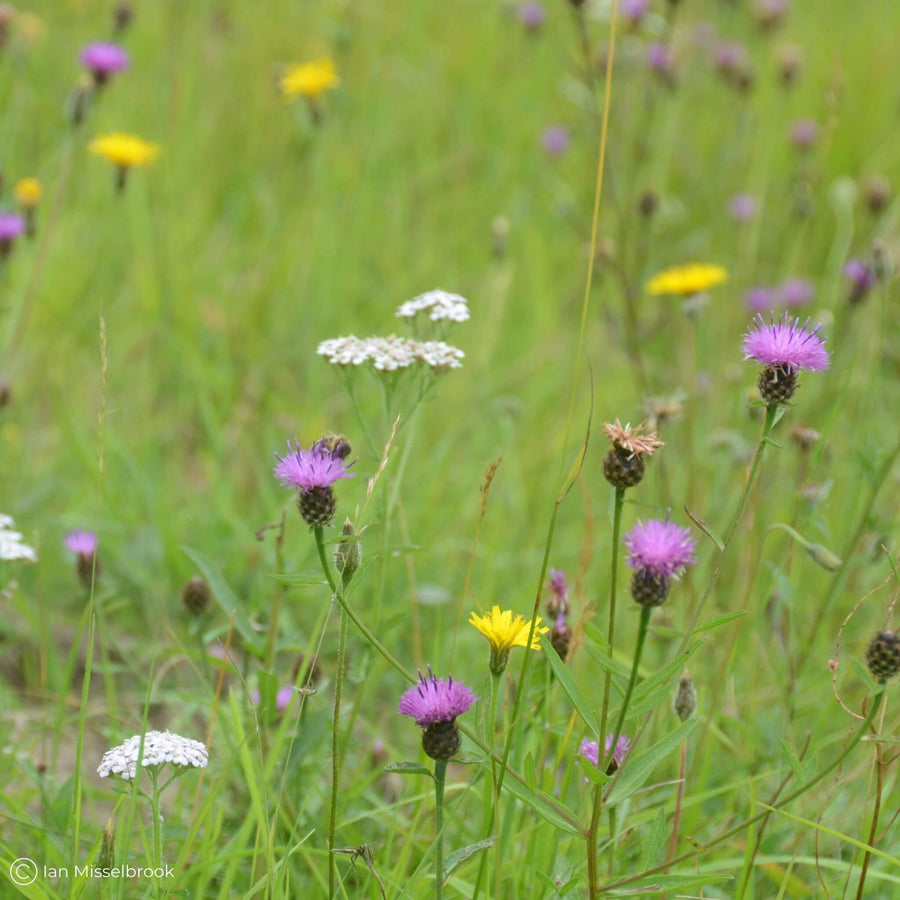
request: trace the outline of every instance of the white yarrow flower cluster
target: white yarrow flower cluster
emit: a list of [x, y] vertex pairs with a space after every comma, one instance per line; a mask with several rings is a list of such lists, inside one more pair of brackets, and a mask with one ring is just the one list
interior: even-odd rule
[[[205, 768], [208, 762], [208, 752], [204, 743], [169, 732], [151, 731], [145, 734], [141, 763], [143, 767], [160, 767], [166, 764], [181, 767]], [[105, 751], [97, 770], [100, 776], [118, 775], [130, 780], [135, 778], [137, 772], [138, 756], [141, 746], [141, 735], [135, 735], [116, 747]]]
[[22, 539], [23, 535], [19, 532], [12, 530], [14, 523], [13, 518], [5, 514], [0, 514], [0, 560], [24, 560], [30, 562], [37, 562], [38, 557], [34, 548], [24, 543]]
[[432, 321], [446, 320], [456, 322], [466, 322], [470, 317], [467, 300], [460, 295], [441, 290], [432, 290], [404, 303], [397, 309], [396, 316], [404, 318], [413, 318], [420, 312], [427, 311]]
[[385, 337], [371, 337], [360, 339], [352, 335], [323, 341], [316, 352], [327, 359], [329, 363], [341, 366], [360, 366], [370, 362], [376, 370], [389, 372], [407, 368], [418, 362], [424, 363], [438, 371], [453, 368], [461, 368], [464, 352], [441, 341], [420, 342], [392, 335]]

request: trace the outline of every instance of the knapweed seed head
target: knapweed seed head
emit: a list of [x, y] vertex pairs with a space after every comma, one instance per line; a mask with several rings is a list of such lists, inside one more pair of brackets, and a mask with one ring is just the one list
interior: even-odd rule
[[284, 96], [289, 98], [302, 97], [311, 102], [317, 101], [322, 94], [337, 87], [340, 82], [333, 61], [327, 57], [314, 61], [290, 66], [282, 76], [280, 82], [280, 87]]
[[704, 263], [691, 263], [684, 265], [672, 267], [660, 272], [648, 281], [646, 289], [650, 295], [673, 295], [685, 297], [704, 292], [726, 281], [728, 276], [725, 268], [719, 265]]
[[546, 586], [549, 590], [549, 594], [546, 605], [548, 617], [553, 619], [560, 615], [566, 616], [570, 611], [569, 588], [565, 571], [552, 568], [549, 571], [550, 580]]
[[126, 51], [116, 44], [105, 42], [88, 44], [79, 55], [82, 65], [92, 74], [95, 84], [99, 87], [103, 86], [111, 76], [128, 68], [130, 60]]
[[187, 611], [193, 615], [201, 615], [206, 611], [210, 604], [212, 597], [210, 589], [206, 581], [200, 575], [195, 575], [187, 581], [182, 590], [182, 600]]
[[753, 359], [764, 367], [759, 375], [758, 386], [763, 401], [768, 405], [785, 403], [792, 397], [796, 388], [798, 372], [803, 369], [816, 372], [826, 370], [830, 364], [829, 355], [825, 349], [823, 339], [818, 336], [819, 326], [809, 331], [809, 318], [801, 325], [799, 319], [791, 320], [786, 312], [777, 322], [773, 318], [768, 322], [760, 315], [754, 321], [754, 327], [745, 334], [742, 347], [745, 359]]
[[886, 630], [879, 633], [870, 643], [866, 652], [866, 662], [871, 674], [882, 683], [900, 673], [900, 636], [894, 630]]
[[298, 506], [302, 519], [313, 528], [331, 525], [336, 509], [336, 500], [332, 486], [338, 480], [355, 476], [348, 469], [348, 465], [340, 453], [340, 448], [330, 449], [323, 440], [316, 442], [306, 451], [297, 442], [292, 446], [289, 440], [287, 453], [283, 458], [276, 454], [277, 464], [273, 472], [283, 486], [298, 490]]
[[869, 211], [874, 215], [880, 214], [890, 202], [892, 194], [892, 186], [890, 181], [884, 174], [874, 174], [865, 178], [862, 185], [862, 192]]
[[469, 623], [488, 639], [491, 647], [489, 667], [493, 673], [500, 674], [506, 667], [510, 650], [515, 646], [528, 647], [533, 650], [540, 650], [540, 636], [547, 633], [550, 629], [541, 625], [542, 618], [537, 616], [530, 646], [527, 638], [531, 629], [531, 621], [509, 610], [502, 611], [498, 605], [494, 605], [489, 613], [478, 616], [474, 611], [470, 614]]
[[39, 560], [35, 549], [23, 542], [23, 536], [20, 532], [13, 530], [14, 520], [6, 514], [0, 514], [0, 560], [7, 561], [14, 561], [18, 560], [35, 563]]
[[660, 520], [649, 520], [645, 523], [638, 522], [623, 540], [629, 553], [626, 564], [634, 571], [631, 589], [633, 598], [642, 606], [649, 607], [661, 605], [668, 595], [670, 579], [679, 577], [686, 567], [695, 563], [695, 543], [688, 530], [668, 521]]
[[167, 765], [186, 771], [191, 768], [205, 768], [208, 763], [208, 752], [206, 746], [200, 741], [184, 737], [170, 732], [151, 731], [144, 734], [142, 755], [141, 753], [141, 735], [135, 735], [116, 747], [106, 751], [103, 756], [97, 770], [101, 778], [116, 775], [131, 780], [135, 778], [140, 755], [140, 765], [146, 768], [154, 768], [158, 770]]
[[645, 471], [645, 456], [650, 457], [665, 444], [652, 432], [645, 432], [643, 423], [634, 428], [629, 423], [623, 426], [617, 418], [614, 423], [604, 423], [604, 430], [612, 446], [603, 463], [603, 470], [606, 480], [615, 487], [622, 490], [635, 486], [643, 479]]
[[427, 755], [434, 759], [449, 759], [458, 751], [461, 741], [455, 720], [472, 706], [478, 698], [464, 683], [449, 678], [437, 678], [429, 668], [427, 677], [419, 673], [420, 681], [404, 693], [399, 703], [398, 710], [400, 714], [411, 716], [423, 730], [423, 748]]
[[674, 696], [673, 703], [673, 708], [676, 714], [682, 722], [692, 717], [696, 711], [698, 703], [698, 696], [696, 688], [689, 673], [686, 669], [680, 678], [678, 688]]
[[[606, 771], [607, 776], [614, 774], [622, 764], [631, 746], [631, 740], [626, 736], [621, 734], [616, 742], [615, 750]], [[583, 739], [578, 750], [579, 755], [586, 759], [596, 767], [600, 766], [599, 753], [599, 742]], [[609, 756], [614, 735], [606, 734], [604, 759]]]

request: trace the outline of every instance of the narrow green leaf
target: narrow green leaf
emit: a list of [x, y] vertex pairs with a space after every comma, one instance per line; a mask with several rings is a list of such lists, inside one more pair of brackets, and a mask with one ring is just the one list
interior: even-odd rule
[[731, 875], [725, 874], [718, 874], [696, 875], [660, 875], [650, 876], [646, 879], [631, 884], [618, 890], [614, 889], [607, 892], [610, 896], [640, 897], [669, 892], [680, 891], [693, 887], [733, 880]]
[[406, 775], [425, 775], [433, 779], [433, 773], [424, 766], [416, 762], [399, 762], [387, 764], [384, 768], [384, 772], [391, 772]]
[[200, 570], [207, 582], [214, 597], [229, 617], [233, 615], [235, 626], [244, 641], [247, 648], [253, 651], [257, 655], [262, 655], [262, 649], [257, 641], [257, 635], [252, 627], [239, 599], [228, 584], [216, 565], [200, 552], [186, 546], [182, 546], [182, 550], [186, 553]]
[[863, 682], [867, 688], [872, 693], [878, 693], [884, 688], [876, 684], [868, 670], [857, 658], [851, 656], [851, 663], [857, 675]]
[[687, 506], [684, 506], [684, 510], [687, 515], [692, 521], [714, 544], [720, 551], [724, 551], [725, 547], [724, 543], [704, 520], [690, 511]]
[[598, 738], [599, 732], [598, 726], [595, 716], [587, 699], [581, 691], [570, 671], [562, 661], [550, 642], [546, 640], [541, 643], [546, 657], [556, 677], [564, 691], [583, 720], [589, 728], [594, 738]]
[[800, 785], [804, 782], [804, 774], [802, 764], [790, 745], [783, 739], [780, 742], [784, 750], [795, 777]]
[[461, 849], [448, 854], [444, 861], [443, 868], [443, 877], [444, 881], [463, 863], [477, 853], [492, 846], [496, 840], [496, 836], [492, 836], [476, 843], [471, 844]]
[[628, 798], [645, 783], [657, 765], [676, 748], [691, 732], [698, 722], [698, 718], [692, 718], [683, 723], [654, 746], [627, 761], [621, 775], [612, 790], [608, 799], [609, 804], [619, 803]]
[[524, 773], [528, 786], [531, 790], [535, 790], [537, 787], [534, 758], [533, 754], [530, 751], [526, 756], [524, 762]]
[[328, 582], [321, 573], [317, 574], [313, 573], [301, 574], [277, 573], [268, 573], [268, 577], [283, 584], [294, 585], [324, 585]]
[[662, 852], [668, 832], [665, 810], [660, 806], [649, 833], [643, 839], [641, 857], [639, 869], [644, 870], [654, 866], [661, 861]]
[[740, 610], [720, 615], [710, 619], [696, 628], [694, 633], [696, 634], [714, 629], [726, 624], [747, 614], [747, 610]]

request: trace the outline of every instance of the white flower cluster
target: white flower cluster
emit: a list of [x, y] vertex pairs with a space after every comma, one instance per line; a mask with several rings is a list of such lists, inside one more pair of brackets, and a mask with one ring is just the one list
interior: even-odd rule
[[[205, 768], [208, 762], [208, 752], [204, 743], [169, 732], [151, 731], [144, 736], [143, 754], [140, 763], [145, 767], [162, 766], [166, 764], [183, 767]], [[137, 772], [138, 756], [141, 744], [141, 735], [135, 735], [116, 747], [106, 751], [97, 770], [100, 776], [119, 775], [129, 779], [134, 779]]]
[[360, 366], [370, 362], [376, 370], [389, 372], [407, 368], [418, 362], [424, 363], [438, 371], [461, 367], [464, 352], [441, 341], [420, 342], [395, 336], [359, 338], [351, 335], [323, 341], [316, 352], [327, 359], [329, 363], [341, 366]]
[[31, 562], [37, 562], [37, 554], [35, 549], [22, 542], [22, 533], [12, 530], [14, 522], [10, 516], [0, 513], [0, 560], [23, 560]]
[[428, 311], [431, 321], [449, 320], [455, 322], [466, 322], [470, 317], [467, 300], [460, 295], [441, 290], [432, 290], [404, 303], [397, 309], [396, 316], [404, 318], [414, 318], [419, 312]]

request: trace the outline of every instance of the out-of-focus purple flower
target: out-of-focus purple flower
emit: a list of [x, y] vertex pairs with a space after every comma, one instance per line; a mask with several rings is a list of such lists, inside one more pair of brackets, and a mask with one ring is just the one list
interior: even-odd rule
[[648, 64], [652, 70], [661, 75], [671, 75], [673, 68], [673, 57], [670, 49], [664, 42], [653, 42], [648, 45], [646, 58]]
[[859, 303], [865, 296], [877, 283], [877, 275], [871, 266], [861, 259], [851, 259], [845, 264], [843, 272], [845, 276], [851, 283], [850, 303]]
[[345, 460], [338, 456], [321, 441], [315, 443], [306, 451], [296, 442], [292, 449], [290, 440], [288, 446], [288, 454], [284, 457], [276, 456], [278, 462], [274, 470], [275, 476], [284, 486], [297, 488], [303, 491], [330, 487], [338, 480], [355, 476], [349, 471]]
[[792, 145], [798, 149], [805, 150], [813, 146], [819, 135], [820, 128], [817, 122], [807, 119], [801, 119], [793, 122], [790, 127], [790, 138]]
[[420, 680], [418, 684], [411, 687], [401, 697], [398, 708], [399, 714], [412, 716], [418, 725], [425, 727], [442, 722], [451, 722], [464, 713], [477, 701], [477, 697], [462, 681], [455, 681], [451, 678], [437, 678], [429, 669], [429, 676], [425, 677], [420, 673]]
[[624, 542], [629, 552], [626, 564], [634, 570], [646, 571], [665, 577], [677, 576], [689, 565], [695, 563], [695, 543], [688, 529], [681, 527], [674, 523], [662, 520], [649, 520], [645, 523], [638, 522], [625, 537]]
[[549, 586], [551, 594], [547, 602], [547, 611], [550, 618], [568, 614], [570, 609], [569, 594], [569, 588], [565, 571], [550, 568], [549, 573], [550, 577]]
[[4, 258], [8, 256], [12, 249], [15, 240], [25, 232], [26, 228], [25, 220], [19, 215], [12, 213], [0, 213], [0, 258]]
[[64, 537], [64, 544], [67, 549], [80, 556], [90, 557], [96, 552], [98, 544], [97, 536], [94, 532], [83, 530], [75, 530]]
[[126, 51], [114, 43], [93, 43], [86, 46], [80, 54], [81, 63], [91, 72], [95, 81], [98, 85], [104, 84], [113, 75], [129, 67], [129, 57]]
[[775, 288], [763, 286], [754, 286], [746, 290], [745, 299], [748, 309], [754, 312], [762, 312], [771, 310], [775, 308], [779, 305], [779, 297]]
[[745, 359], [752, 359], [769, 368], [776, 367], [791, 372], [798, 370], [823, 371], [829, 367], [830, 361], [823, 339], [818, 336], [820, 325], [808, 331], [809, 318], [801, 326], [799, 318], [791, 321], [787, 312], [777, 322], [773, 319], [768, 322], [760, 315], [753, 322], [755, 327], [744, 336], [742, 347]]
[[[620, 767], [631, 746], [630, 739], [622, 734], [616, 742], [615, 750], [612, 756], [607, 774], [612, 774]], [[599, 754], [599, 742], [583, 739], [578, 750], [579, 755], [586, 759], [596, 767], [600, 765]], [[605, 748], [604, 759], [609, 756], [614, 734], [607, 734], [605, 741]]]
[[770, 29], [780, 24], [787, 13], [789, 8], [788, 0], [757, 0], [754, 9], [754, 13], [758, 23], [764, 29]]
[[757, 210], [757, 203], [756, 199], [753, 195], [746, 193], [738, 193], [731, 197], [729, 204], [729, 211], [732, 218], [737, 221], [742, 222], [747, 221], [755, 217]]
[[790, 278], [783, 281], [777, 289], [778, 304], [787, 307], [793, 307], [807, 305], [812, 302], [815, 296], [815, 289], [812, 283], [805, 279], [799, 278]]
[[562, 126], [558, 125], [550, 125], [543, 132], [541, 136], [541, 143], [544, 150], [549, 156], [556, 157], [560, 156], [565, 153], [569, 146], [570, 138], [568, 130]]
[[714, 47], [713, 55], [716, 66], [720, 72], [726, 75], [733, 75], [743, 69], [747, 63], [747, 56], [745, 48], [740, 44], [732, 42], [720, 42]]
[[648, 11], [648, 0], [622, 0], [621, 10], [623, 17], [632, 25], [638, 25]]
[[520, 23], [524, 26], [526, 30], [533, 32], [539, 30], [543, 25], [546, 18], [546, 14], [543, 5], [537, 2], [526, 2], [519, 7], [518, 16]]
[[[284, 712], [290, 704], [294, 695], [294, 690], [293, 685], [288, 684], [280, 688], [276, 695], [276, 711], [280, 713]], [[250, 697], [251, 703], [255, 706], [259, 705], [261, 697], [260, 693], [256, 688], [250, 692]]]

